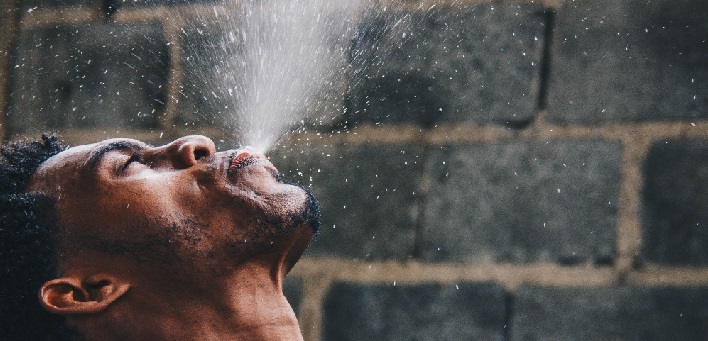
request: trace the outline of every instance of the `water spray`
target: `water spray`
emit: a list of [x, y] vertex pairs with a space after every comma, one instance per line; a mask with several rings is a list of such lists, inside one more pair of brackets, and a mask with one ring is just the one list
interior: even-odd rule
[[350, 37], [360, 18], [364, 0], [341, 3], [325, 0], [246, 0], [234, 4], [226, 10], [227, 20], [223, 21], [222, 51], [233, 51], [236, 44], [240, 53], [222, 56], [226, 59], [220, 75], [231, 101], [233, 126], [237, 128], [235, 134], [243, 145], [249, 145], [263, 154], [274, 146], [282, 136], [295, 127], [305, 125], [323, 116], [337, 114], [323, 111], [327, 103], [333, 100], [326, 96], [332, 85], [344, 78]]

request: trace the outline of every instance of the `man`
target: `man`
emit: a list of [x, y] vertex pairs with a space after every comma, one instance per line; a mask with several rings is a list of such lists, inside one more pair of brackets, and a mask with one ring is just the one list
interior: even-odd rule
[[66, 149], [53, 137], [44, 136], [42, 141], [16, 143], [3, 148], [0, 164], [0, 207], [3, 273], [1, 299], [3, 340], [302, 340], [293, 311], [282, 294], [283, 278], [299, 259], [319, 227], [319, 212], [317, 203], [308, 190], [283, 182], [270, 162], [262, 155], [248, 148], [217, 153], [212, 141], [202, 136], [187, 136], [159, 148], [129, 139], [112, 139], [93, 144]]

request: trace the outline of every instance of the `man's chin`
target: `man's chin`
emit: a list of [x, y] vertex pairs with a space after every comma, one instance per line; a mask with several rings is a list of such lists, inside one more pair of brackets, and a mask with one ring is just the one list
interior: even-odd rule
[[296, 187], [303, 191], [306, 197], [304, 207], [296, 213], [291, 216], [293, 223], [299, 225], [305, 225], [310, 227], [315, 235], [319, 234], [321, 224], [320, 221], [320, 205], [318, 201], [314, 196], [312, 192], [309, 188], [287, 180], [280, 173], [273, 175], [278, 183], [291, 186]]
[[290, 271], [301, 257], [309, 246], [314, 237], [318, 236], [320, 229], [320, 206], [310, 189], [305, 187], [294, 184], [290, 184], [280, 179], [278, 182], [295, 186], [301, 189], [305, 194], [306, 199], [302, 208], [299, 212], [291, 215], [289, 221], [290, 227], [283, 226], [286, 231], [284, 238], [284, 244], [288, 245], [285, 256], [283, 267], [286, 273]]
[[295, 195], [300, 203], [295, 206], [291, 206], [286, 203], [282, 206], [270, 207], [267, 211], [262, 208], [251, 211], [249, 222], [245, 225], [249, 226], [248, 232], [231, 241], [232, 250], [246, 258], [250, 255], [266, 254], [282, 258], [283, 254], [294, 263], [304, 252], [312, 240], [320, 232], [320, 205], [308, 188], [287, 182], [281, 178], [277, 178], [279, 183], [286, 186], [292, 186], [288, 191]]

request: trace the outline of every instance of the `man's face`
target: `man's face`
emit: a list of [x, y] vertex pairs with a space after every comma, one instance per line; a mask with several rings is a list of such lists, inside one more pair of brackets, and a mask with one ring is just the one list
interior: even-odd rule
[[309, 243], [318, 222], [316, 203], [309, 193], [299, 187], [280, 182], [274, 166], [261, 155], [250, 150], [215, 152], [213, 141], [201, 136], [187, 136], [162, 147], [153, 147], [131, 139], [114, 139], [68, 149], [43, 163], [34, 175], [27, 191], [49, 193], [57, 198], [57, 218], [60, 228], [60, 243], [66, 256], [78, 261], [102, 261], [104, 266], [120, 267], [128, 260], [133, 264], [159, 264], [173, 271], [226, 271], [253, 257], [273, 254], [294, 263]]

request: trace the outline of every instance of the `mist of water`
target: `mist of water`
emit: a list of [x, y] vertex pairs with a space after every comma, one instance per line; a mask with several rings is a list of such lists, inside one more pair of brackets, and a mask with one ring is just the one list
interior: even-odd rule
[[305, 124], [314, 124], [336, 114], [336, 109], [329, 105], [337, 94], [337, 87], [345, 77], [349, 41], [362, 12], [364, 0], [350, 0], [343, 3], [329, 0], [243, 0], [225, 8], [220, 22], [222, 26], [221, 51], [216, 51], [219, 56], [216, 84], [209, 85], [222, 88], [221, 93], [231, 102], [230, 107], [236, 134], [242, 144], [252, 146], [263, 153], [271, 148], [287, 131]]

